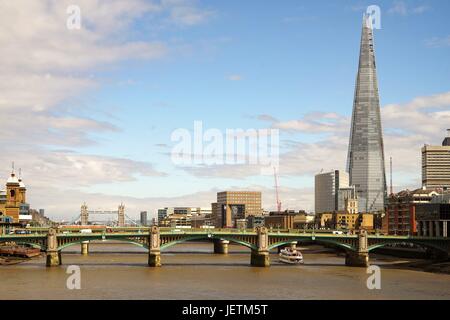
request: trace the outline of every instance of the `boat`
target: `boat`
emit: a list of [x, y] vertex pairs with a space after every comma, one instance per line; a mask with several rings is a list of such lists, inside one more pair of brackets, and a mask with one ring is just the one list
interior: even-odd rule
[[13, 245], [9, 245], [7, 246], [0, 246], [0, 256], [9, 256], [16, 257], [31, 258], [37, 256], [39, 256], [41, 253], [40, 249], [27, 247], [23, 246]]
[[279, 256], [279, 261], [284, 263], [291, 264], [304, 264], [303, 257], [300, 251], [289, 249], [291, 248], [285, 248], [280, 251]]

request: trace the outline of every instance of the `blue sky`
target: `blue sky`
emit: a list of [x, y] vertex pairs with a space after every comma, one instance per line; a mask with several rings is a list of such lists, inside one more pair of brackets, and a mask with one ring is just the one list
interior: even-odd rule
[[[209, 174], [209, 167], [202, 173], [175, 166], [168, 155], [172, 145], [170, 134], [178, 128], [192, 129], [195, 120], [202, 120], [205, 128], [217, 128], [223, 131], [228, 128], [279, 128], [281, 141], [280, 180], [286, 206], [313, 209], [313, 172], [344, 167], [358, 58], [362, 19], [366, 6], [376, 4], [381, 8], [381, 29], [374, 32], [381, 104], [387, 106], [385, 128], [386, 157], [394, 155], [397, 188], [420, 186], [420, 171], [417, 161], [422, 143], [439, 143], [448, 124], [450, 68], [450, 25], [448, 18], [450, 3], [444, 0], [372, 1], [147, 1], [132, 0], [119, 3], [112, 0], [108, 18], [99, 14], [107, 5], [99, 1], [79, 2], [84, 23], [79, 35], [60, 36], [63, 31], [55, 31], [49, 35], [80, 52], [62, 51], [60, 65], [55, 67], [51, 59], [39, 61], [28, 60], [29, 68], [13, 64], [10, 71], [27, 77], [36, 74], [60, 77], [71, 86], [42, 88], [48, 93], [53, 90], [58, 98], [43, 100], [45, 117], [78, 119], [93, 121], [84, 127], [38, 127], [42, 132], [24, 132], [21, 138], [4, 138], [4, 142], [16, 146], [2, 158], [4, 177], [8, 174], [9, 161], [16, 159], [20, 166], [19, 145], [21, 155], [37, 150], [48, 157], [35, 162], [22, 161], [24, 172], [28, 173], [33, 205], [48, 207], [53, 215], [73, 216], [83, 198], [92, 199], [104, 207], [119, 198], [129, 202], [131, 211], [154, 210], [161, 205], [183, 205], [182, 200], [204, 206], [214, 201], [216, 189], [235, 188], [252, 188], [262, 190], [266, 208], [273, 207], [273, 176], [233, 174], [233, 168], [215, 168], [223, 174]], [[52, 204], [46, 188], [66, 190], [72, 194], [63, 204]], [[399, 127], [395, 113], [388, 111], [412, 108], [418, 113]], [[164, 48], [155, 56], [133, 49], [133, 43], [140, 43], [144, 51], [156, 43]], [[435, 130], [416, 130], [415, 125], [422, 124], [422, 119], [436, 119]], [[71, 154], [76, 155], [80, 170], [70, 170], [70, 165], [60, 162], [62, 157], [70, 162]], [[64, 17], [42, 10], [48, 19], [49, 29]], [[105, 174], [104, 157], [108, 158], [119, 178]], [[110, 50], [115, 59], [95, 58], [99, 49]], [[29, 48], [34, 53], [45, 52], [47, 43], [40, 42]], [[34, 43], [34, 37], [24, 37], [9, 41]], [[74, 135], [89, 142], [68, 142]], [[41, 137], [32, 144], [25, 142], [34, 135]], [[121, 53], [117, 46], [130, 47], [127, 54]], [[19, 93], [13, 93], [10, 100], [24, 99]], [[327, 158], [322, 160], [310, 157], [312, 152]], [[415, 158], [405, 165], [403, 159], [414, 154]], [[418, 100], [425, 100], [426, 107], [416, 107]], [[51, 157], [59, 157], [50, 170]], [[19, 30], [24, 20], [15, 20]], [[79, 41], [79, 47], [66, 42]], [[98, 39], [90, 40], [83, 32]], [[64, 176], [69, 178], [58, 186]], [[61, 166], [65, 171], [57, 172]]]

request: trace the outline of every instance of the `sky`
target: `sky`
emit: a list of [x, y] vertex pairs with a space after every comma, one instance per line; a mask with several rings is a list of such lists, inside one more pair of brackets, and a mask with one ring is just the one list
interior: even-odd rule
[[[21, 168], [31, 208], [45, 208], [47, 215], [56, 220], [76, 218], [84, 201], [90, 209], [115, 209], [123, 201], [128, 217], [137, 218], [140, 211], [147, 211], [154, 217], [157, 208], [169, 206], [209, 206], [216, 198], [216, 192], [224, 190], [257, 190], [262, 192], [264, 209], [270, 210], [276, 207], [273, 173], [253, 164], [177, 164], [171, 155], [177, 142], [172, 139], [174, 133], [186, 130], [194, 135], [194, 122], [201, 121], [204, 132], [212, 128], [223, 137], [227, 129], [259, 130], [276, 129], [279, 133], [279, 192], [283, 208], [314, 210], [314, 175], [323, 170], [345, 169], [363, 13], [369, 5], [378, 5], [381, 11], [381, 29], [375, 31], [375, 46], [385, 147], [386, 164], [393, 158], [394, 191], [421, 187], [420, 149], [425, 144], [440, 144], [450, 126], [450, 4], [447, 0], [369, 1], [293, 1], [110, 0], [0, 1], [0, 116], [0, 175], [5, 182], [11, 171], [11, 162]], [[67, 28], [68, 5], [80, 7], [81, 29]]]

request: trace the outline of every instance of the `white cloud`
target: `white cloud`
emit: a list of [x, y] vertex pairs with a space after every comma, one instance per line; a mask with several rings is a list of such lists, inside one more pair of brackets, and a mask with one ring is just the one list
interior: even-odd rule
[[406, 16], [412, 14], [421, 14], [431, 9], [430, 8], [430, 7], [425, 5], [421, 5], [416, 7], [412, 7], [408, 5], [407, 5], [405, 1], [397, 0], [399, 1], [394, 1], [393, 5], [392, 7], [388, 9], [388, 13], [391, 14], [398, 14], [404, 16]]
[[[133, 25], [136, 20], [145, 18], [144, 22], [158, 31], [159, 25], [164, 24], [177, 28], [181, 25], [188, 26], [203, 23], [211, 16], [212, 12], [201, 10], [194, 1], [98, 0], [79, 0], [75, 2], [81, 9], [81, 30], [70, 30], [66, 28], [67, 6], [75, 3], [69, 0], [44, 0], [38, 1], [16, 0], [0, 2], [0, 46], [1, 50], [0, 69], [0, 110], [3, 122], [0, 126], [0, 139], [2, 147], [0, 163], [4, 170], [2, 176], [6, 179], [10, 162], [14, 160], [24, 169], [25, 181], [30, 188], [29, 197], [31, 205], [48, 208], [50, 213], [66, 213], [78, 208], [86, 194], [79, 190], [84, 187], [95, 184], [133, 181], [139, 176], [160, 176], [165, 174], [158, 171], [149, 163], [120, 158], [72, 152], [72, 148], [97, 143], [93, 135], [100, 132], [119, 132], [120, 128], [104, 120], [94, 119], [87, 94], [103, 85], [96, 77], [97, 72], [116, 65], [125, 60], [151, 60], [164, 58], [169, 52], [168, 44], [158, 41], [129, 40], [137, 38]], [[57, 151], [49, 149], [48, 145], [67, 149]], [[71, 199], [77, 203], [76, 207], [68, 207]], [[103, 194], [100, 198], [113, 198]]]
[[[421, 147], [425, 144], [440, 144], [444, 136], [450, 120], [450, 91], [440, 94], [415, 98], [408, 103], [386, 105], [381, 109], [384, 134], [386, 169], [388, 165], [389, 157], [393, 156], [394, 166], [395, 185], [404, 187], [415, 188], [420, 186], [421, 164]], [[308, 142], [293, 140], [286, 140], [282, 141], [284, 152], [280, 153], [280, 166], [279, 171], [281, 175], [298, 176], [311, 178], [322, 169], [326, 171], [334, 169], [342, 169], [346, 167], [347, 153], [350, 128], [350, 118], [336, 113], [314, 113], [306, 114], [303, 118], [296, 120], [280, 121], [269, 115], [257, 116], [260, 120], [271, 123], [272, 127], [290, 134], [298, 133], [315, 135], [320, 138], [314, 142]], [[259, 167], [255, 166], [212, 166], [205, 168], [187, 168], [186, 171], [200, 177], [229, 177], [242, 179], [260, 174]]]
[[238, 81], [242, 80], [242, 76], [238, 74], [232, 74], [234, 75], [229, 75], [227, 78], [228, 80], [233, 81]]
[[426, 46], [433, 48], [450, 47], [450, 35], [446, 37], [434, 37], [425, 41]]

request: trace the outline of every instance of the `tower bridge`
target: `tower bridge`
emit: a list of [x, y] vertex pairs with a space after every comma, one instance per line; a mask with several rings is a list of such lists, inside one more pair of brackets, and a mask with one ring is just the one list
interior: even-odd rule
[[81, 207], [81, 211], [79, 216], [75, 219], [80, 221], [81, 225], [88, 225], [90, 221], [89, 219], [91, 216], [91, 223], [92, 221], [92, 216], [95, 215], [102, 215], [117, 216], [117, 226], [120, 227], [124, 227], [125, 225], [125, 207], [122, 203], [118, 206], [118, 210], [104, 210], [100, 209], [96, 210], [88, 210], [88, 207], [85, 202]]
[[82, 254], [88, 254], [89, 241], [98, 240], [113, 240], [127, 242], [148, 249], [148, 265], [152, 267], [158, 267], [162, 265], [161, 252], [174, 245], [189, 241], [208, 240], [214, 242], [214, 254], [228, 254], [228, 243], [238, 244], [251, 249], [250, 265], [264, 268], [270, 266], [269, 252], [274, 249], [285, 246], [295, 246], [299, 243], [313, 243], [329, 245], [344, 250], [346, 254], [345, 262], [347, 266], [356, 266], [365, 267], [369, 265], [369, 255], [371, 251], [389, 244], [410, 243], [431, 249], [439, 259], [448, 259], [450, 250], [450, 238], [413, 237], [409, 236], [389, 236], [369, 235], [363, 230], [357, 235], [350, 235], [318, 234], [298, 231], [290, 232], [269, 232], [267, 228], [263, 227], [256, 228], [256, 231], [225, 229], [190, 230], [180, 231], [175, 229], [161, 230], [155, 226], [144, 230], [135, 230], [128, 231], [124, 228], [118, 228], [118, 232], [70, 233], [61, 233], [55, 229], [51, 228], [42, 233], [23, 235], [6, 235], [0, 236], [0, 242], [14, 242], [18, 244], [26, 244], [40, 249], [46, 253], [46, 264], [50, 267], [62, 264], [61, 250], [72, 245], [81, 244]]

